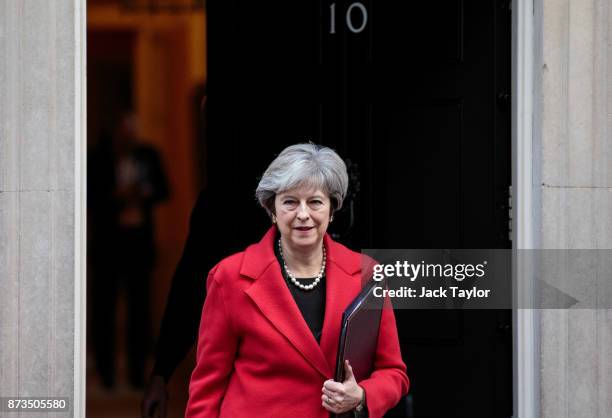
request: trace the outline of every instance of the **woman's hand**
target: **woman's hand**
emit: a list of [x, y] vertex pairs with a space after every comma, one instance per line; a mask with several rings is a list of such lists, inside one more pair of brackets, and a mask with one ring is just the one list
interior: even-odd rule
[[363, 397], [364, 391], [356, 382], [353, 372], [348, 360], [345, 360], [345, 380], [341, 383], [330, 379], [324, 382], [322, 390], [322, 405], [327, 411], [338, 414], [350, 411], [356, 408], [360, 403]]

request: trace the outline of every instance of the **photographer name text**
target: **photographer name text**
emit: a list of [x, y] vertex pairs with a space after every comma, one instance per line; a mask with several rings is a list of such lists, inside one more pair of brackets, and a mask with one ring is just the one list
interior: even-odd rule
[[403, 286], [397, 289], [386, 289], [379, 287], [374, 289], [374, 297], [405, 298], [425, 298], [429, 299], [446, 298], [460, 298], [468, 300], [474, 298], [488, 298], [491, 293], [491, 289], [480, 289], [476, 287], [472, 287], [471, 289], [462, 289], [456, 286], [451, 286], [447, 288], [441, 287], [434, 289], [423, 287], [419, 289], [410, 288], [406, 286]]

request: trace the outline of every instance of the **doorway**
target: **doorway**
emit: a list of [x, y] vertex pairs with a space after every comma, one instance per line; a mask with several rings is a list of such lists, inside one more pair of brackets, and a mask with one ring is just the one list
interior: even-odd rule
[[[138, 413], [143, 394], [144, 379], [149, 377], [155, 342], [172, 275], [187, 235], [190, 209], [200, 186], [195, 148], [200, 143], [197, 128], [200, 105], [193, 103], [206, 77], [205, 42], [205, 16], [202, 3], [197, 7], [146, 7], [145, 2], [126, 2], [118, 0], [88, 0], [87, 4], [88, 174], [88, 344], [82, 348], [82, 357], [86, 356], [87, 380], [86, 389], [87, 407], [81, 416], [134, 416]], [[117, 249], [128, 236], [126, 227], [119, 233], [120, 218], [118, 207], [125, 206], [126, 199], [117, 199], [120, 184], [130, 177], [140, 178], [153, 186], [155, 198], [138, 210], [144, 215], [137, 229], [144, 231], [141, 244], [123, 250]], [[169, 415], [181, 415], [188, 395], [183, 380], [188, 380], [192, 366], [186, 362], [184, 367], [177, 370], [176, 386], [170, 384], [168, 389], [173, 399]], [[133, 145], [128, 158], [119, 158], [119, 129], [126, 115], [130, 116]], [[134, 162], [131, 176], [121, 160]], [[138, 264], [142, 266], [136, 274], [128, 268]]]
[[[263, 164], [288, 144], [310, 139], [332, 147], [351, 161], [354, 172], [353, 217], [344, 214], [345, 224], [335, 225], [339, 239], [352, 248], [511, 248], [508, 199], [511, 180], [511, 2], [496, 0], [475, 3], [458, 0], [440, 4], [389, 4], [370, 1], [275, 2], [257, 3], [242, 1], [208, 2], [209, 30], [209, 79], [207, 148], [209, 152], [209, 184], [221, 188], [231, 180], [233, 193], [250, 196]], [[512, 413], [512, 311], [411, 311], [396, 311], [402, 349], [412, 383], [410, 399], [393, 412], [393, 416], [438, 417], [510, 417]], [[230, 156], [241, 172], [237, 173], [225, 164], [221, 156]], [[254, 211], [253, 225], [264, 217]]]
[[[517, 187], [523, 186], [527, 190], [531, 185], [525, 164], [529, 165], [528, 160], [531, 154], [531, 150], [521, 152], [520, 146], [530, 145], [531, 137], [531, 125], [529, 121], [531, 117], [531, 104], [532, 99], [531, 76], [532, 33], [534, 24], [533, 19], [533, 4], [528, 1], [514, 1], [514, 21], [512, 25], [515, 33], [513, 39], [517, 43], [516, 48], [512, 55], [514, 60], [518, 58], [521, 62], [514, 63], [516, 85], [514, 87], [516, 102], [513, 106], [516, 110], [516, 119], [512, 123], [512, 127], [517, 130], [512, 134], [517, 136], [516, 142], [520, 142], [516, 158], [513, 162], [513, 166], [521, 170], [518, 176], [519, 183]], [[305, 94], [305, 100], [298, 104], [292, 104], [291, 109], [302, 109], [303, 115], [293, 126], [292, 134], [307, 138], [321, 138], [321, 142], [334, 146], [342, 153], [348, 148], [351, 130], [343, 131], [348, 134], [344, 137], [334, 134], [335, 130], [340, 130], [335, 124], [330, 123], [330, 112], [341, 118], [346, 118], [338, 108], [323, 108], [315, 103], [308, 102], [309, 95]], [[75, 286], [77, 296], [75, 314], [77, 329], [75, 333], [77, 341], [81, 341], [75, 350], [75, 358], [80, 366], [75, 372], [75, 408], [81, 411], [82, 416], [85, 411], [85, 369], [83, 360], [85, 351], [85, 325], [80, 314], [80, 310], [84, 305], [85, 298], [84, 291], [85, 272], [82, 268], [85, 264], [85, 252], [81, 250], [75, 260], [77, 276]], [[81, 122], [82, 126], [77, 123], [77, 146], [75, 155], [77, 174], [81, 176], [79, 191], [85, 191], [85, 172], [78, 167], [84, 167], [85, 137], [82, 127], [84, 123], [84, 113], [85, 107], [83, 103], [85, 92], [84, 85], [80, 85], [85, 73], [85, 58], [83, 54], [84, 43], [80, 43], [80, 53], [76, 55], [78, 74], [76, 82], [77, 86], [77, 95], [81, 97], [80, 101], [81, 107], [77, 107], [77, 114], [76, 121]], [[523, 397], [523, 402], [526, 406], [515, 411], [515, 416], [520, 412], [529, 412], [530, 405], [537, 401], [537, 395], [533, 386], [524, 380], [532, 377], [537, 369], [531, 370], [523, 370], [522, 367], [529, 367], [530, 362], [520, 361], [520, 367], [515, 363], [516, 380], [522, 382], [520, 393], [514, 393], [518, 397]], [[517, 210], [518, 219], [515, 224], [519, 225], [514, 233], [528, 239], [534, 229], [528, 218], [521, 220], [521, 216], [529, 218], [529, 199], [523, 199], [528, 202], [522, 211]], [[224, 7], [210, 1], [208, 5], [210, 12], [231, 19], [236, 7], [235, 2], [230, 2]], [[81, 29], [79, 33], [79, 40], [85, 41], [85, 0], [81, 0], [75, 18], [75, 26]], [[321, 56], [319, 50], [313, 49], [311, 43], [317, 43], [321, 36], [324, 23], [319, 23], [315, 33], [310, 33], [310, 38], [305, 42], [306, 48], [310, 53]], [[295, 142], [294, 138], [286, 139], [278, 136], [272, 126], [273, 146], [263, 148], [264, 152], [278, 151], [286, 142]], [[521, 337], [519, 341], [515, 341], [517, 353], [526, 351], [530, 353], [527, 357], [535, 355], [533, 340], [525, 341]], [[318, 20], [329, 5], [325, 3], [320, 5], [315, 5], [305, 16], [309, 19]], [[530, 324], [534, 325], [533, 320], [525, 320], [521, 315], [516, 321], [518, 325], [517, 334], [524, 335], [529, 334], [530, 330], [520, 329]], [[365, 236], [374, 237], [376, 229], [374, 223], [369, 223], [356, 234], [359, 237]], [[266, 12], [278, 10], [281, 6], [293, 8], [292, 6], [276, 4], [271, 5], [269, 9], [263, 10], [264, 4], [259, 4], [261, 15], [275, 16]], [[78, 249], [84, 242], [85, 227], [77, 228], [75, 239]], [[291, 112], [284, 112], [281, 108], [277, 114], [268, 114], [263, 120], [280, 120], [283, 125], [282, 117]], [[363, 209], [360, 215], [367, 221], [366, 214], [374, 212], [371, 204], [362, 198]], [[80, 209], [79, 219], [85, 219], [85, 208], [80, 200], [80, 192], [75, 195], [76, 207]], [[244, 145], [245, 139], [240, 140], [240, 136], [233, 129], [228, 131], [237, 144]], [[217, 128], [217, 133], [221, 132], [221, 128], [231, 118], [226, 118], [224, 123], [222, 118], [216, 127], [210, 126], [212, 134]], [[336, 96], [336, 92], [317, 87], [318, 94], [326, 94], [331, 97]], [[223, 24], [220, 20], [215, 30], [223, 39], [224, 35]], [[371, 171], [373, 167], [366, 162], [360, 168], [361, 172]], [[362, 122], [371, 130], [374, 125], [371, 119], [364, 118]], [[249, 138], [254, 138], [253, 132], [264, 132], [262, 125], [254, 131], [248, 130]], [[224, 100], [218, 92], [217, 107], [223, 107]], [[296, 17], [295, 13], [285, 13], [288, 22]], [[254, 87], [265, 85], [265, 77], [253, 85]], [[223, 51], [217, 51], [210, 56], [224, 57]], [[299, 23], [302, 19], [296, 19], [298, 29], [309, 29]], [[307, 79], [302, 88], [306, 91], [311, 84]], [[238, 154], [247, 154], [250, 150], [248, 145]], [[275, 46], [271, 45], [268, 55], [274, 55]], [[366, 148], [362, 150], [362, 155], [367, 155], [372, 149]], [[260, 24], [265, 24], [265, 20], [256, 19], [253, 14], [253, 21], [257, 20]], [[314, 67], [307, 66], [305, 72], [310, 72]], [[518, 247], [523, 240], [514, 240]], [[351, 238], [353, 244], [357, 243], [358, 238]], [[287, 29], [287, 25], [280, 22], [282, 28]], [[313, 73], [315, 77], [319, 77], [318, 71]], [[500, 2], [500, 9], [506, 7]], [[223, 151], [223, 147], [219, 145], [218, 150]], [[222, 81], [222, 75], [216, 76]], [[398, 53], [405, 53], [404, 48]], [[302, 2], [301, 6], [308, 9]], [[376, 14], [373, 9], [370, 14]], [[371, 38], [376, 34], [370, 33]], [[489, 100], [498, 100], [497, 97]], [[522, 404], [517, 400], [517, 405]], [[274, 24], [268, 25], [274, 28]], [[339, 67], [334, 71], [340, 71]], [[209, 164], [212, 168], [215, 164]], [[209, 32], [213, 33], [212, 27]], [[220, 46], [221, 41], [216, 44]], [[306, 120], [304, 124], [299, 123]], [[359, 146], [355, 145], [353, 150]], [[523, 381], [520, 375], [524, 376]], [[368, 7], [373, 7], [370, 3]], [[250, 24], [255, 25], [255, 21]], [[212, 49], [216, 49], [213, 44]], [[234, 22], [234, 26], [238, 23]]]

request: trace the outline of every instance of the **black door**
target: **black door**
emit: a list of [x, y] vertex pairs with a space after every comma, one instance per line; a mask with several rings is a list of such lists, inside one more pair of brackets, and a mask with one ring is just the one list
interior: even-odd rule
[[[324, 1], [207, 1], [208, 38], [208, 97], [207, 155], [209, 187], [231, 190], [231, 195], [249, 199], [266, 164], [285, 146], [305, 139], [332, 146], [354, 163], [356, 175], [353, 225], [348, 224], [349, 213], [336, 226], [340, 239], [356, 250], [363, 248], [508, 248], [507, 192], [510, 182], [510, 14], [508, 0], [424, 2]], [[406, 409], [418, 417], [511, 417], [512, 409], [511, 315], [509, 311], [412, 311], [396, 311], [402, 348], [412, 385], [410, 401], [392, 414], [406, 417]], [[252, 225], [266, 224], [264, 215], [237, 205], [226, 210], [228, 216], [252, 217]]]

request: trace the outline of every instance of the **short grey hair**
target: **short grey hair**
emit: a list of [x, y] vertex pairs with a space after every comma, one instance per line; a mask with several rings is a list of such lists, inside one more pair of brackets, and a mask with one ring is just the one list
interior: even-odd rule
[[320, 189], [329, 195], [331, 202], [332, 212], [341, 208], [343, 201], [346, 196], [349, 182], [346, 165], [340, 156], [331, 148], [311, 143], [304, 143], [288, 146], [272, 162], [265, 171], [257, 187], [255, 194], [260, 204], [270, 215], [274, 214], [274, 202], [276, 194], [305, 185]]

